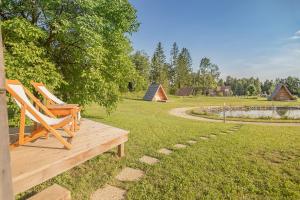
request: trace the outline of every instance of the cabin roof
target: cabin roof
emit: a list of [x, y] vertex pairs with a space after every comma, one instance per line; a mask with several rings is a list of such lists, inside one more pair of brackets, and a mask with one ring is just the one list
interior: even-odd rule
[[276, 88], [275, 89], [271, 95], [270, 94], [269, 100], [273, 100], [280, 91], [282, 87], [283, 88], [284, 88], [286, 92], [287, 92], [290, 97], [291, 100], [294, 100], [294, 97], [293, 96], [285, 84], [277, 84]]
[[152, 101], [154, 98], [159, 89], [162, 91], [165, 97], [165, 100], [167, 100], [167, 96], [162, 86], [160, 85], [162, 84], [158, 84], [154, 83], [149, 86], [147, 91], [144, 97], [142, 98], [147, 101]]

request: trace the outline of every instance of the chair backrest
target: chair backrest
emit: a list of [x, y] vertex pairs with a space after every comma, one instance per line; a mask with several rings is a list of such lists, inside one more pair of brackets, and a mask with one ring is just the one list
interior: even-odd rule
[[[22, 108], [22, 106], [26, 106], [26, 110], [25, 113], [27, 117], [28, 117], [32, 120], [38, 123], [41, 123], [39, 119], [36, 118], [39, 118], [43, 120], [43, 121], [47, 123], [51, 121], [55, 116], [32, 94], [31, 95], [30, 91], [25, 88], [19, 81], [15, 80], [6, 80], [6, 88], [8, 92], [9, 92], [16, 102], [19, 107]], [[40, 112], [39, 110], [34, 107], [30, 100], [30, 99], [37, 104], [37, 106], [41, 108], [47, 115], [52, 116], [50, 117], [49, 117]]]
[[31, 81], [31, 83], [35, 88], [37, 91], [41, 93], [44, 97], [45, 98], [49, 100], [50, 100], [56, 104], [65, 104], [65, 102], [64, 102], [51, 93], [45, 86], [43, 83], [39, 83]]

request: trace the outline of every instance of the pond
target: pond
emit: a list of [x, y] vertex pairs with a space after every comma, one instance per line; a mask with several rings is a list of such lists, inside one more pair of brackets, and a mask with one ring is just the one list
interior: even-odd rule
[[[290, 107], [292, 108], [286, 107], [273, 107], [275, 108], [261, 109], [240, 109], [227, 110], [225, 113], [227, 118], [228, 117], [241, 118], [268, 119], [268, 118], [273, 119], [300, 119], [300, 108], [296, 107]], [[221, 117], [223, 117], [223, 111], [217, 111], [217, 114]]]

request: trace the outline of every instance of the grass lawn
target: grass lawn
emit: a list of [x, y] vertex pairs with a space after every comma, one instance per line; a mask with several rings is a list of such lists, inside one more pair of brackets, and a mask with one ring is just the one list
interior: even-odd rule
[[[230, 105], [269, 105], [273, 103], [262, 99], [249, 99], [218, 97], [203, 97], [185, 98], [171, 97], [170, 102], [166, 103], [155, 103], [132, 99], [124, 99], [112, 115], [107, 116], [104, 110], [95, 105], [88, 106], [84, 113], [85, 117], [121, 128], [130, 130], [129, 140], [126, 144], [126, 158], [118, 159], [113, 152], [105, 153], [22, 194], [17, 198], [22, 199], [52, 184], [57, 183], [71, 190], [73, 199], [89, 199], [91, 193], [106, 184], [118, 186], [128, 190], [127, 199], [273, 199], [300, 199], [300, 136], [299, 127], [268, 127], [253, 125], [242, 125], [240, 129], [232, 134], [222, 135], [221, 132], [230, 129], [237, 125], [229, 124], [200, 122], [181, 118], [169, 115], [168, 111], [173, 108], [180, 107], [211, 105], [223, 105], [223, 101]], [[114, 178], [123, 167], [139, 168], [146, 172], [146, 176], [137, 182], [129, 183], [118, 182]], [[157, 150], [163, 147], [173, 149], [172, 146], [177, 143], [185, 144], [190, 139], [200, 141], [184, 149], [176, 150], [168, 156], [157, 153]], [[139, 158], [145, 155], [153, 156], [161, 160], [158, 164], [151, 166], [139, 162]], [[199, 140], [199, 136], [204, 136], [215, 133], [217, 138], [205, 141]], [[293, 102], [275, 103], [279, 105], [299, 105], [299, 101]]]

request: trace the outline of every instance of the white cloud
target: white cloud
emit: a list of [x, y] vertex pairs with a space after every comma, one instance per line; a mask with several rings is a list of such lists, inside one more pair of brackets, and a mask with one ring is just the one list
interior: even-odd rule
[[274, 79], [278, 77], [283, 78], [289, 76], [293, 76], [300, 77], [300, 43], [296, 42], [283, 44], [274, 49], [263, 52], [259, 55], [255, 56], [256, 57], [240, 60], [236, 60], [232, 63], [235, 68], [226, 73], [240, 77], [258, 77], [261, 79]]
[[288, 39], [295, 40], [300, 39], [300, 30], [298, 30], [298, 31], [294, 33], [295, 34]]

